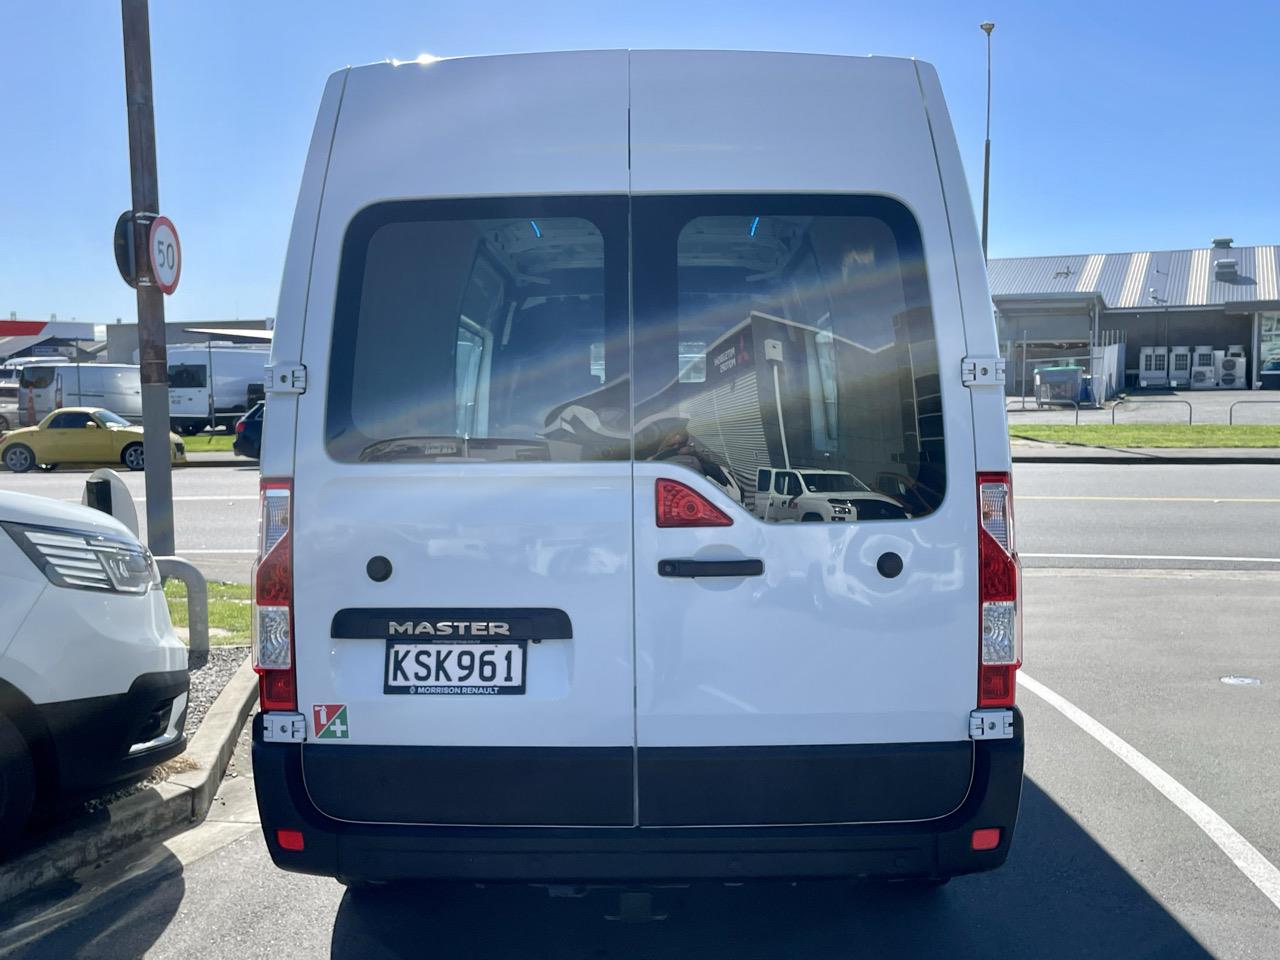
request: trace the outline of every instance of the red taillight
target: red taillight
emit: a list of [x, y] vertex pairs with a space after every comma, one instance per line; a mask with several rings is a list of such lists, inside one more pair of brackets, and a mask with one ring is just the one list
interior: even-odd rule
[[291, 851], [303, 851], [305, 848], [305, 842], [304, 837], [301, 831], [290, 829], [279, 829], [275, 832], [278, 845], [283, 849]]
[[1005, 473], [979, 473], [977, 477], [979, 520], [979, 549], [980, 655], [978, 707], [1013, 706], [1016, 694], [1015, 673], [1021, 662], [1020, 566], [1014, 543], [1013, 511], [1010, 474]]
[[253, 667], [259, 674], [260, 705], [263, 710], [297, 710], [296, 677], [293, 656], [293, 589], [291, 521], [291, 480], [264, 480], [260, 484], [261, 511], [259, 537], [259, 557], [253, 569]]
[[1001, 828], [980, 828], [972, 831], [971, 838], [971, 850], [980, 851], [992, 850], [998, 847], [1001, 839]]
[[245, 431], [245, 421], [241, 420], [236, 422], [235, 429], [236, 434], [241, 434]]
[[656, 522], [658, 527], [711, 527], [732, 525], [732, 519], [699, 493], [684, 484], [674, 480], [661, 478], [656, 480], [655, 488], [656, 504]]

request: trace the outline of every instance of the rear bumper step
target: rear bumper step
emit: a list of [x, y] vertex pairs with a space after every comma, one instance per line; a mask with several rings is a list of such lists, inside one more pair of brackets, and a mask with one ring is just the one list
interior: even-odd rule
[[[433, 826], [351, 823], [324, 816], [311, 801], [303, 781], [301, 744], [263, 743], [260, 715], [255, 718], [253, 756], [256, 792], [267, 846], [276, 865], [291, 871], [357, 879], [429, 879], [563, 883], [876, 876], [947, 876], [993, 869], [1006, 860], [1018, 810], [1022, 780], [1023, 744], [1021, 714], [1016, 714], [1013, 738], [963, 744], [973, 755], [972, 779], [961, 805], [940, 818], [918, 822], [756, 827], [523, 827]], [[1001, 827], [1001, 841], [994, 850], [971, 850], [973, 829]], [[285, 850], [276, 842], [277, 829], [301, 830], [305, 849]], [[493, 782], [492, 790], [520, 793], [519, 782]]]

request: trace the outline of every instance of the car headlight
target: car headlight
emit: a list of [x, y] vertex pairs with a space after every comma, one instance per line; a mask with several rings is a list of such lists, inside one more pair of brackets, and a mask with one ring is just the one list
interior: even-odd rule
[[140, 594], [160, 585], [159, 572], [149, 551], [139, 542], [123, 538], [65, 529], [13, 523], [0, 523], [12, 539], [54, 585], [69, 588]]

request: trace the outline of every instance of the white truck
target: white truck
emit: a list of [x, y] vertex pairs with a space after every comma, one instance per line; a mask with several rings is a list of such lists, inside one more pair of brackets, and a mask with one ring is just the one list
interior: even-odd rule
[[168, 369], [171, 427], [177, 434], [192, 435], [208, 427], [233, 429], [236, 421], [256, 402], [262, 399], [268, 351], [263, 347], [216, 344], [175, 346], [168, 349]]

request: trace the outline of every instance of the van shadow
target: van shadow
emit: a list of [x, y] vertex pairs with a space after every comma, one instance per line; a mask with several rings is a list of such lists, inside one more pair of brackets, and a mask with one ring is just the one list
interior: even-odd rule
[[619, 909], [617, 893], [600, 890], [580, 899], [552, 899], [543, 890], [517, 885], [447, 891], [425, 885], [346, 893], [335, 920], [330, 951], [335, 960], [440, 956], [498, 958], [701, 958], [857, 957], [986, 958], [994, 956], [1207, 958], [1211, 955], [1070, 816], [1030, 780], [1026, 781], [1015, 844], [1008, 863], [995, 873], [959, 878], [940, 890], [919, 891], [896, 884], [847, 883], [755, 884], [736, 887], [709, 884], [653, 891], [653, 912], [667, 918], [632, 924], [605, 918]]
[[26, 960], [62, 960], [73, 957], [83, 960], [108, 960], [143, 956], [164, 933], [176, 915], [186, 893], [182, 862], [161, 846], [148, 857], [149, 863], [131, 870], [120, 881], [93, 895], [80, 914], [67, 919], [65, 905], [73, 901], [80, 885], [69, 880], [0, 908], [0, 958], [22, 958]]

